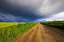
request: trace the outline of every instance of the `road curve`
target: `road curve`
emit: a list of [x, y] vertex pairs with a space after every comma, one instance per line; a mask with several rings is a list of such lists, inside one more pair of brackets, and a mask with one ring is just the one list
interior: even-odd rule
[[53, 27], [43, 25], [39, 23], [38, 24], [23, 34], [19, 36], [15, 39], [11, 42], [64, 42], [64, 31]]

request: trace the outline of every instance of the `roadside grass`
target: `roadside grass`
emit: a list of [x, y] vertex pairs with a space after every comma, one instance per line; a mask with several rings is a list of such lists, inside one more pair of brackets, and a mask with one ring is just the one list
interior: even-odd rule
[[42, 24], [54, 27], [61, 29], [63, 29], [64, 31], [64, 21], [49, 21], [47, 22], [41, 22], [41, 24]]
[[[0, 42], [10, 42], [14, 39], [19, 35], [22, 34], [37, 24], [37, 22], [25, 22], [21, 23], [23, 22], [18, 22], [18, 24], [16, 25], [12, 25], [14, 23], [11, 24], [12, 26], [0, 27]], [[7, 24], [8, 25], [10, 25], [5, 22], [6, 24], [4, 26]], [[0, 25], [1, 25], [1, 24], [0, 23]]]

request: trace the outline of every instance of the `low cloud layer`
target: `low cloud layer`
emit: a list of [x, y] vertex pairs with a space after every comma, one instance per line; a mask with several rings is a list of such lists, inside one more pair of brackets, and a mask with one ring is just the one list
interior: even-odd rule
[[[52, 17], [56, 17], [54, 19], [55, 19], [60, 16], [59, 15], [62, 16], [62, 17], [59, 18], [57, 19], [60, 19], [61, 18], [61, 19], [64, 19], [63, 17], [64, 17], [64, 16], [62, 16], [62, 14], [60, 14], [62, 12], [64, 11], [64, 0], [0, 0], [0, 20], [2, 20], [2, 21], [44, 21], [40, 19], [46, 19], [48, 18], [51, 19]], [[59, 15], [58, 14], [59, 14]], [[8, 18], [7, 18], [8, 17]], [[12, 19], [11, 19], [12, 18]]]
[[53, 15], [52, 15], [48, 18], [46, 20], [50, 19], [55, 20], [63, 20], [64, 18], [64, 12], [60, 12], [60, 13]]
[[61, 21], [64, 20], [64, 12], [60, 12], [60, 13], [52, 15], [51, 15], [47, 18], [41, 19], [36, 20], [38, 21], [55, 21], [53, 20], [59, 21], [57, 20]]

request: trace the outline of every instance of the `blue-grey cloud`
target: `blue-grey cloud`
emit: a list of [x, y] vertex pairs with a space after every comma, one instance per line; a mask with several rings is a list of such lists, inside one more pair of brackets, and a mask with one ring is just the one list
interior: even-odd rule
[[[4, 1], [3, 0], [0, 0], [0, 13], [2, 13], [3, 15], [8, 15], [10, 17], [9, 19], [5, 17], [2, 17], [0, 19], [5, 18], [3, 20], [8, 21], [9, 20], [9, 21], [25, 21], [26, 20], [26, 21], [33, 21], [37, 19], [42, 18], [42, 17], [37, 15], [37, 13], [35, 11], [37, 10], [31, 6], [26, 6], [26, 5], [16, 5], [15, 3], [14, 5], [12, 3], [8, 3], [6, 0]], [[12, 16], [17, 16], [15, 17], [16, 18], [15, 20], [13, 20], [14, 17], [13, 18], [11, 18]], [[16, 17], [18, 17], [17, 19]], [[11, 15], [13, 15], [11, 16]], [[20, 18], [19, 18], [20, 17]], [[12, 20], [11, 20], [12, 19]]]
[[[0, 13], [2, 13], [0, 14], [0, 20], [2, 20], [2, 21], [36, 21], [39, 20], [40, 21], [40, 19], [44, 19], [50, 17], [51, 15], [54, 15], [61, 12], [64, 11], [64, 0], [0, 0]], [[2, 16], [1, 14], [3, 14]], [[4, 15], [6, 15], [4, 16]], [[7, 18], [8, 17], [8, 18]]]

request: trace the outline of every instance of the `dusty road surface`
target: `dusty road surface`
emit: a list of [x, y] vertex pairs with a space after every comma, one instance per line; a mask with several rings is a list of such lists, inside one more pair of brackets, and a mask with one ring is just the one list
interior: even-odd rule
[[59, 29], [48, 26], [42, 25], [39, 23], [38, 24], [23, 34], [19, 36], [14, 40], [12, 41], [15, 42], [64, 42], [64, 31]]

